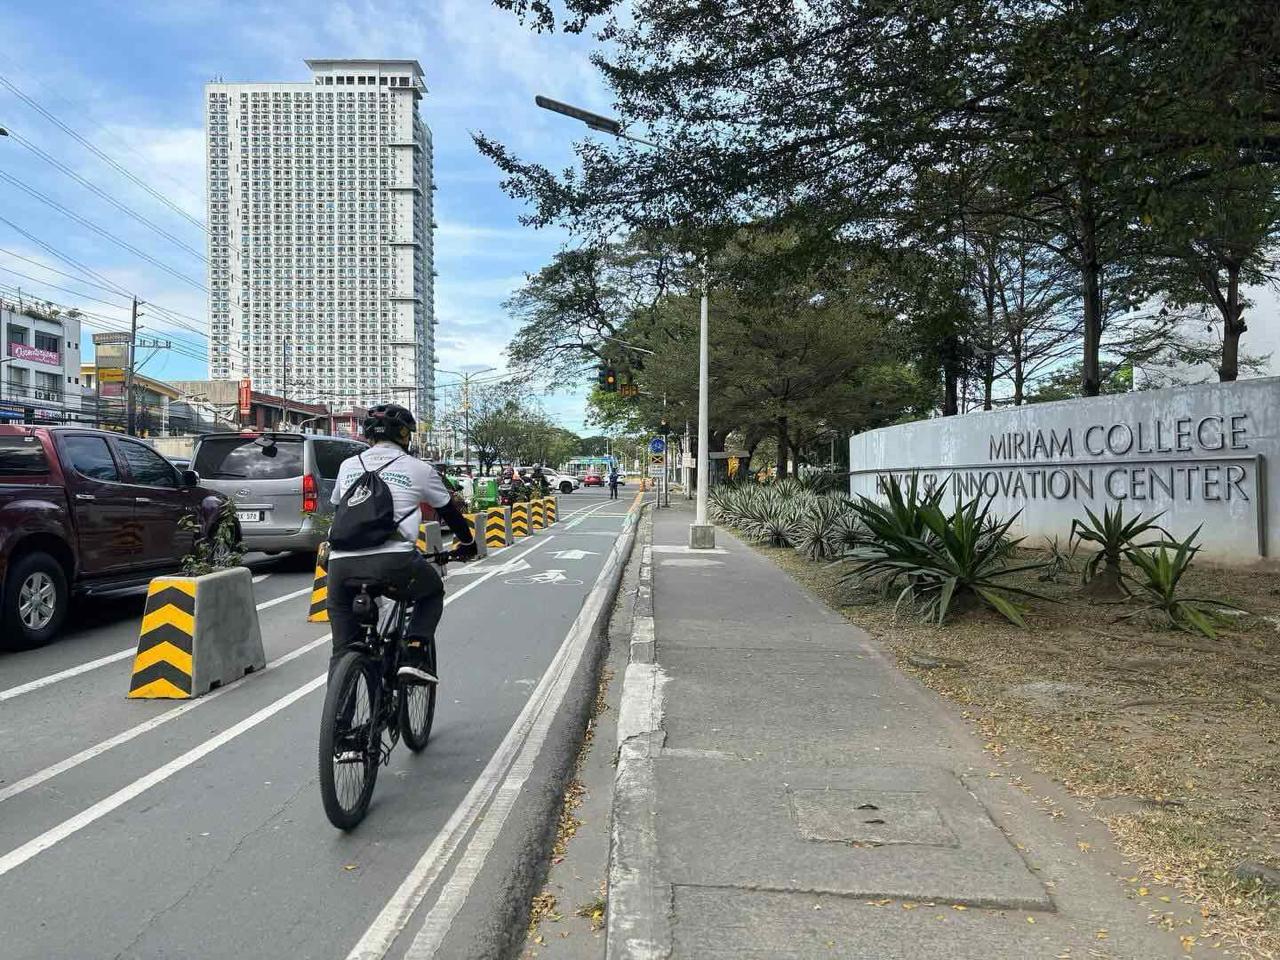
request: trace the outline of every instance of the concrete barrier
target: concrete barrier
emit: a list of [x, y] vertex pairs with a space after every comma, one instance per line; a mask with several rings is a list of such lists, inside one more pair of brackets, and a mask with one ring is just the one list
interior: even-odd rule
[[530, 526], [532, 530], [544, 529], [545, 525], [545, 511], [543, 499], [535, 499], [530, 502]]
[[327, 541], [320, 545], [317, 551], [316, 564], [307, 622], [328, 622], [327, 601], [328, 588], [327, 571], [329, 545]]
[[151, 580], [131, 677], [128, 698], [194, 698], [266, 666], [250, 570], [241, 566], [197, 577], [162, 577]]
[[512, 544], [511, 517], [511, 507], [491, 507], [486, 510], [487, 515], [484, 541], [488, 548], [501, 548]]
[[546, 525], [554, 524], [558, 518], [558, 496], [551, 496], [544, 499], [544, 509], [546, 516]]
[[487, 557], [488, 550], [484, 535], [486, 516], [484, 512], [464, 515], [477, 549], [477, 557]]
[[533, 534], [530, 522], [530, 504], [526, 502], [516, 502], [510, 507], [511, 515], [511, 529], [513, 540], [527, 537]]

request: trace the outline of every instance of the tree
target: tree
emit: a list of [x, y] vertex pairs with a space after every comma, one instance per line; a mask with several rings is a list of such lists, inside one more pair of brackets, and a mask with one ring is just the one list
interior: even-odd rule
[[[918, 238], [940, 230], [954, 237], [956, 201], [969, 216], [1006, 218], [1028, 226], [1025, 240], [1052, 252], [1075, 272], [1079, 302], [1082, 391], [1097, 393], [1109, 344], [1129, 339], [1123, 324], [1156, 286], [1141, 235], [1144, 218], [1186, 204], [1187, 188], [1254, 167], [1272, 170], [1280, 159], [1280, 7], [1268, 0], [1184, 0], [1136, 5], [1129, 0], [919, 0], [890, 4], [869, 0], [740, 5], [727, 14], [723, 4], [635, 0], [620, 17], [609, 0], [496, 0], [536, 28], [582, 30], [594, 22], [609, 46], [595, 57], [624, 122], [642, 125], [660, 150], [588, 140], [577, 147], [580, 169], [558, 176], [480, 135], [478, 145], [506, 173], [508, 193], [531, 202], [530, 223], [563, 222], [588, 229], [763, 221], [786, 226], [799, 212], [846, 238], [880, 236], [909, 219]], [[939, 322], [937, 351], [946, 386], [944, 408], [952, 409], [958, 367], [972, 368], [955, 324]], [[964, 192], [935, 207], [916, 183], [962, 170]], [[964, 246], [925, 244], [963, 261]]]
[[1244, 312], [1251, 305], [1244, 296], [1244, 287], [1276, 282], [1280, 267], [1275, 248], [1280, 228], [1280, 202], [1275, 177], [1265, 169], [1256, 167], [1233, 171], [1187, 188], [1185, 200], [1170, 211], [1163, 211], [1155, 229], [1154, 256], [1160, 275], [1159, 289], [1172, 307], [1183, 309], [1191, 308], [1216, 315], [1220, 346], [1216, 360], [1220, 381], [1235, 381], [1241, 369], [1240, 342], [1248, 328]]
[[633, 237], [622, 243], [606, 242], [559, 251], [548, 265], [526, 278], [525, 285], [503, 305], [523, 323], [507, 350], [511, 361], [519, 369], [544, 382], [560, 384], [579, 380], [591, 365], [608, 363], [621, 353], [614, 341], [623, 325], [650, 310], [668, 287], [677, 253], [666, 245], [648, 237]]

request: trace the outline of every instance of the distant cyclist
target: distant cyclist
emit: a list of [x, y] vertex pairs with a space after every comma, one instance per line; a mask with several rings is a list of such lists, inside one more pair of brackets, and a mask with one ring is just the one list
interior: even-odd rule
[[[331, 670], [347, 646], [357, 641], [361, 632], [351, 606], [356, 593], [344, 582], [351, 578], [370, 578], [391, 586], [414, 603], [399, 675], [405, 683], [430, 684], [438, 680], [426, 667], [423, 657], [426, 643], [433, 638], [443, 611], [444, 584], [434, 565], [414, 548], [423, 507], [430, 506], [456, 536], [455, 556], [463, 560], [476, 557], [477, 549], [469, 526], [435, 468], [407, 452], [416, 425], [410, 410], [392, 403], [371, 408], [363, 424], [363, 435], [373, 446], [342, 462], [331, 500], [338, 505], [331, 532], [332, 545], [327, 572], [329, 584], [327, 607], [332, 628]], [[390, 515], [373, 516], [371, 510], [383, 488], [390, 493]], [[378, 542], [360, 546], [351, 546], [371, 539]]]

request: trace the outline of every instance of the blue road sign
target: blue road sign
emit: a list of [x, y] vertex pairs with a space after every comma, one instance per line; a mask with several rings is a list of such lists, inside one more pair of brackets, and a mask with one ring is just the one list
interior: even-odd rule
[[660, 437], [653, 437], [650, 442], [649, 447], [651, 454], [663, 454], [666, 450], [666, 440]]

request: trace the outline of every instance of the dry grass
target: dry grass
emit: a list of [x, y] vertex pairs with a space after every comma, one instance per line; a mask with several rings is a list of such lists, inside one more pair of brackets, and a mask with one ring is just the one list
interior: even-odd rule
[[[940, 627], [893, 614], [892, 604], [840, 582], [841, 565], [810, 564], [790, 549], [760, 549], [850, 620], [888, 643], [903, 667], [939, 693], [964, 706], [990, 750], [1015, 752], [1098, 809], [1123, 851], [1153, 879], [1174, 884], [1200, 905], [1206, 936], [1253, 958], [1280, 958], [1280, 892], [1237, 879], [1231, 871], [1242, 859], [1280, 866], [1280, 572], [1194, 567], [1185, 580], [1186, 595], [1221, 598], [1251, 611], [1228, 624], [1215, 642], [1140, 617], [1117, 621], [1134, 607], [1093, 602], [1078, 596], [1078, 574], [1066, 573], [1057, 582], [1041, 583], [1032, 572], [1019, 584], [1060, 602], [1029, 601], [1028, 631], [1019, 629], [989, 610], [977, 610]], [[909, 660], [925, 657], [959, 664], [922, 670]]]

